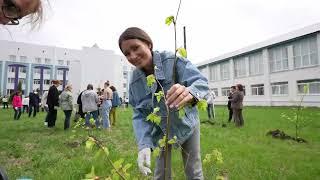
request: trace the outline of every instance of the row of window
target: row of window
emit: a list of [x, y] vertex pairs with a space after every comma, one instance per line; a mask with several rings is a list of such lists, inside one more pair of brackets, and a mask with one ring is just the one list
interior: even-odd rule
[[[7, 83], [10, 84], [14, 84], [15, 82], [15, 78], [8, 78], [8, 79]], [[50, 81], [52, 81], [48, 79], [44, 79], [43, 82], [44, 85], [50, 85]], [[40, 84], [40, 79], [34, 79], [33, 82], [33, 84], [37, 85], [35, 84]], [[24, 84], [25, 84], [26, 80], [25, 78], [19, 78], [18, 82], [19, 81], [23, 82], [21, 83]]]
[[[289, 65], [289, 48], [292, 48], [292, 57], [293, 65], [295, 69], [307, 67], [317, 65], [319, 64], [317, 39], [315, 35], [304, 39], [298, 40], [292, 43], [281, 45], [268, 49], [268, 59], [270, 70], [270, 72], [275, 72], [288, 70]], [[234, 77], [239, 78], [254, 75], [259, 75], [264, 73], [262, 51], [239, 57], [233, 59], [234, 65]], [[212, 65], [209, 66], [209, 80], [213, 81], [224, 80], [230, 79], [230, 62], [228, 59], [227, 61]]]
[[[48, 58], [44, 58], [44, 61], [42, 60], [43, 59], [39, 57], [35, 57], [33, 62], [37, 64], [42, 64], [44, 62], [45, 64], [51, 64], [52, 62], [52, 60]], [[14, 62], [18, 61], [17, 58], [17, 56], [15, 55], [9, 55], [9, 60]], [[27, 56], [20, 56], [20, 62], [26, 63], [28, 61]], [[65, 61], [63, 60], [58, 60], [57, 63], [58, 61], [58, 65], [64, 65], [65, 63]], [[66, 65], [70, 65], [70, 61], [68, 59], [66, 62]]]
[[[297, 81], [297, 89], [298, 94], [318, 95], [320, 95], [320, 79], [314, 79], [310, 80], [303, 80]], [[288, 82], [277, 82], [269, 84], [271, 85], [271, 94], [274, 96], [288, 95], [289, 94], [288, 89]], [[253, 84], [255, 85], [251, 85], [251, 95], [254, 96], [262, 96], [266, 93], [265, 92], [264, 84]], [[224, 87], [222, 88], [221, 89], [221, 95], [224, 96], [228, 96], [230, 92], [230, 87]], [[211, 89], [215, 92], [216, 96], [219, 96], [218, 92], [218, 88]], [[244, 93], [246, 96], [245, 85], [244, 87]], [[304, 88], [307, 87], [309, 88]]]
[[[8, 68], [8, 72], [10, 73], [14, 73], [16, 71], [16, 67], [10, 66]], [[46, 75], [50, 75], [51, 73], [51, 69], [43, 69], [43, 74]], [[39, 68], [34, 68], [33, 71], [34, 74], [41, 74], [41, 69]], [[19, 72], [22, 73], [26, 73], [26, 67], [19, 67]], [[63, 70], [57, 70], [57, 74], [59, 75], [63, 75]], [[68, 70], [67, 73], [68, 75]]]

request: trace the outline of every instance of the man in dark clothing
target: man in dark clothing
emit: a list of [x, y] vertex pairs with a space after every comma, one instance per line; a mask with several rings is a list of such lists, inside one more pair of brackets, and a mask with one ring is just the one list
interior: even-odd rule
[[57, 116], [57, 109], [59, 105], [59, 92], [57, 88], [60, 84], [60, 81], [58, 80], [53, 80], [52, 83], [53, 85], [49, 88], [47, 100], [48, 110], [49, 108], [48, 117], [48, 127], [51, 128], [55, 126], [55, 124]]
[[35, 117], [39, 107], [40, 99], [39, 94], [38, 96], [38, 91], [33, 91], [35, 92], [31, 92], [29, 95], [29, 118], [31, 115], [33, 110], [33, 117]]
[[231, 103], [230, 99], [232, 99], [232, 95], [235, 91], [236, 90], [235, 86], [231, 86], [230, 92], [228, 96], [228, 105], [227, 105], [229, 112], [229, 117], [228, 122], [231, 122], [232, 117], [233, 113], [233, 111], [231, 107]]
[[82, 93], [85, 91], [82, 91], [79, 95], [77, 99], [78, 109], [79, 107], [78, 111], [78, 115], [79, 113], [80, 117], [84, 119], [85, 117], [85, 115], [82, 109], [82, 103], [81, 99]]

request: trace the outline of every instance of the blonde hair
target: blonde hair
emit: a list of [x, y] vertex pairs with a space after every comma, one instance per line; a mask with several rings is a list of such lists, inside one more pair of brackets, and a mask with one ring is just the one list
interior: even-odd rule
[[[27, 22], [31, 24], [31, 29], [35, 29], [37, 27], [39, 28], [41, 25], [43, 21], [43, 15], [44, 17], [43, 10], [43, 4], [41, 0], [34, 0], [32, 4], [30, 5], [31, 9], [27, 12], [29, 14], [25, 16], [30, 20]], [[49, 2], [48, 0], [47, 2]]]
[[69, 85], [66, 85], [65, 89], [71, 90], [72, 89], [72, 85], [71, 84], [67, 84]]

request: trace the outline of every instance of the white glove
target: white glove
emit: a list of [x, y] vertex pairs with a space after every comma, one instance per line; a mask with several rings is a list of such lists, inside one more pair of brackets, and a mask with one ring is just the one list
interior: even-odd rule
[[143, 175], [147, 176], [149, 172], [151, 174], [150, 166], [151, 164], [151, 149], [149, 148], [145, 148], [141, 150], [140, 150], [138, 154], [138, 166], [140, 171]]
[[16, 107], [13, 109], [18, 110], [18, 107]]

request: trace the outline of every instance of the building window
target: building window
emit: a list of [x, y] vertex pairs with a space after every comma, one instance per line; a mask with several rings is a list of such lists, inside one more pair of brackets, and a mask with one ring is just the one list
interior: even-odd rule
[[62, 60], [58, 60], [58, 64], [61, 65], [65, 64], [64, 63], [64, 61]]
[[288, 70], [288, 52], [287, 47], [283, 45], [283, 46], [276, 47], [269, 50], [269, 56], [270, 70], [271, 72], [275, 72], [279, 71]]
[[19, 67], [19, 72], [22, 73], [26, 73], [26, 67]]
[[26, 81], [24, 78], [19, 78], [19, 81], [17, 82], [20, 82], [24, 85]]
[[36, 57], [34, 62], [38, 64], [41, 64], [41, 58], [40, 57]]
[[230, 88], [228, 87], [223, 87], [225, 88], [221, 88], [222, 94], [222, 96], [229, 96], [230, 90]]
[[[303, 94], [316, 95], [320, 95], [320, 79], [314, 79], [310, 80], [305, 80], [297, 81], [298, 94]], [[307, 87], [309, 88], [304, 88]], [[305, 91], [306, 89], [306, 93]]]
[[44, 79], [44, 84], [46, 85], [50, 85], [50, 80], [46, 79], [45, 81]]
[[34, 72], [33, 70], [34, 74], [40, 74], [41, 73], [41, 69], [39, 68], [34, 68]]
[[11, 66], [8, 67], [8, 72], [14, 73], [15, 71], [15, 67]]
[[45, 64], [51, 64], [51, 59], [47, 58], [45, 58]]
[[257, 53], [249, 55], [249, 73], [250, 75], [254, 75], [263, 74], [263, 68], [262, 53], [260, 52], [258, 53]]
[[222, 80], [226, 80], [230, 78], [230, 77], [229, 73], [230, 75], [229, 69], [230, 71], [229, 65], [229, 61], [225, 62], [220, 64], [221, 78]]
[[211, 65], [210, 67], [209, 65], [210, 73], [209, 77], [210, 81], [218, 81], [219, 79], [219, 65]]
[[33, 82], [33, 84], [40, 84], [40, 79], [34, 79]]
[[9, 60], [12, 61], [16, 61], [16, 56], [14, 55], [9, 55]]
[[215, 96], [218, 96], [218, 88], [213, 88], [211, 89], [215, 94]]
[[264, 95], [264, 84], [258, 84], [256, 85], [251, 85], [252, 95]]
[[63, 75], [63, 70], [57, 70], [57, 74], [59, 75]]
[[15, 78], [8, 78], [8, 82], [6, 83], [10, 84], [14, 84], [15, 80]]
[[66, 61], [66, 63], [69, 67], [70, 64], [70, 61], [68, 61], [70, 60]]
[[274, 82], [276, 83], [271, 83], [272, 96], [273, 95], [288, 95], [288, 82]]
[[293, 45], [293, 49], [294, 67], [297, 68], [306, 67], [316, 65], [318, 64], [317, 41], [316, 36], [314, 36], [309, 38], [300, 40], [294, 43]]
[[123, 83], [123, 88], [126, 88], [127, 86], [127, 84], [125, 83]]
[[43, 72], [44, 74], [49, 75], [51, 74], [51, 69], [44, 69]]
[[27, 62], [27, 57], [25, 56], [20, 56], [20, 62]]
[[245, 77], [246, 75], [246, 62], [245, 57], [241, 57], [243, 58], [238, 58], [234, 60], [234, 71], [235, 77]]

